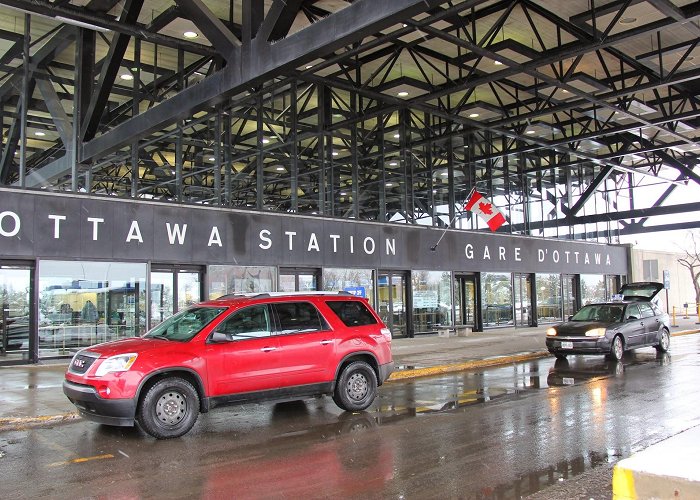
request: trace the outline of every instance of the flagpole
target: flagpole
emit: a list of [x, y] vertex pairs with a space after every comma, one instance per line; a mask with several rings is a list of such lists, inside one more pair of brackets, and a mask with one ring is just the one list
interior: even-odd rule
[[[463, 209], [460, 213], [456, 213], [454, 217], [453, 217], [448, 225], [443, 231], [440, 237], [436, 243], [430, 249], [431, 251], [435, 251], [448, 230], [459, 215], [465, 211]], [[475, 186], [473, 186], [466, 199], [469, 200], [475, 191]], [[462, 205], [463, 208], [466, 205], [462, 204]]]

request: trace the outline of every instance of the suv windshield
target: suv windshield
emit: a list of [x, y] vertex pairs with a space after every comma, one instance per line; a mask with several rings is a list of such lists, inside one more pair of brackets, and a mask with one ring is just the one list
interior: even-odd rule
[[180, 312], [170, 317], [152, 329], [144, 335], [144, 338], [158, 338], [177, 341], [189, 341], [208, 324], [224, 311], [227, 307], [195, 307]]
[[585, 306], [572, 317], [572, 321], [597, 321], [611, 323], [622, 321], [623, 305], [616, 305], [597, 304]]

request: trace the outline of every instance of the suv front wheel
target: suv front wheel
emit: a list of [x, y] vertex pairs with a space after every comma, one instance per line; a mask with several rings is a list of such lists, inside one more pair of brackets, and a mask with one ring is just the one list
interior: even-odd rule
[[145, 432], [159, 439], [175, 438], [183, 435], [189, 431], [197, 420], [199, 412], [199, 397], [195, 389], [190, 382], [178, 377], [172, 377], [159, 380], [149, 388], [143, 397], [138, 407], [136, 420]]
[[334, 402], [341, 408], [347, 411], [360, 411], [369, 407], [375, 398], [377, 393], [377, 377], [374, 371], [370, 365], [363, 361], [354, 361], [347, 365], [342, 371], [338, 379], [335, 389], [333, 397]]

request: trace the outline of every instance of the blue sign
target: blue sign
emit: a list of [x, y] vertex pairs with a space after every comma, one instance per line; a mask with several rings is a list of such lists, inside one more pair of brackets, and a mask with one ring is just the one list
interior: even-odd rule
[[366, 291], [365, 287], [345, 287], [344, 290], [345, 291], [353, 295], [361, 297], [366, 298]]

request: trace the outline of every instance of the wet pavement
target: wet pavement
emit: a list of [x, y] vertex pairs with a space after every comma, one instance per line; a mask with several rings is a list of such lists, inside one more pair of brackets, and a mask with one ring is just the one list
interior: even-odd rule
[[[471, 333], [465, 337], [442, 337], [435, 334], [393, 340], [392, 349], [396, 370], [390, 380], [420, 377], [515, 363], [550, 356], [545, 347], [545, 326], [530, 328], [503, 328]], [[63, 394], [61, 387], [68, 360], [46, 362], [41, 364], [0, 367], [0, 431], [8, 428], [49, 424], [65, 419], [78, 418], [74, 407]], [[700, 332], [696, 317], [677, 318], [677, 326], [672, 327], [672, 335], [676, 336]]]

